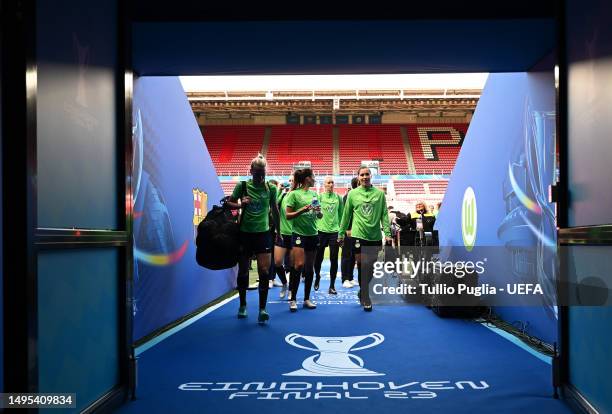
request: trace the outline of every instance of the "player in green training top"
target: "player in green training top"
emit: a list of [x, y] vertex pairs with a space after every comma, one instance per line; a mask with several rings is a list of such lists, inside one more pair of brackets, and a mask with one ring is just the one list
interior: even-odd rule
[[[270, 319], [266, 309], [271, 258], [272, 238], [270, 231], [269, 212], [272, 207], [272, 215], [275, 222], [275, 228], [279, 229], [279, 214], [276, 202], [276, 188], [265, 181], [267, 162], [261, 154], [252, 160], [250, 171], [253, 177], [244, 183], [240, 181], [235, 187], [227, 205], [234, 209], [242, 209], [240, 227], [240, 244], [241, 252], [237, 280], [240, 302], [238, 318], [247, 318], [246, 303], [246, 291], [248, 287], [249, 267], [252, 255], [256, 254], [259, 279], [259, 311], [258, 320], [261, 324]], [[238, 199], [242, 203], [237, 203]]]
[[334, 192], [334, 180], [330, 175], [324, 178], [324, 192], [320, 194], [320, 199], [321, 209], [323, 216], [317, 223], [319, 242], [314, 266], [315, 272], [314, 290], [318, 291], [320, 280], [320, 274], [325, 248], [329, 245], [330, 255], [330, 282], [328, 294], [337, 294], [335, 287], [335, 280], [337, 275], [339, 246], [338, 241], [338, 233], [340, 221], [342, 217], [343, 205], [342, 198]]
[[[377, 260], [378, 252], [382, 246], [382, 240], [381, 227], [384, 233], [386, 242], [391, 242], [391, 236], [385, 196], [384, 192], [371, 184], [371, 173], [369, 168], [361, 167], [358, 172], [359, 187], [349, 192], [344, 210], [339, 232], [339, 242], [343, 243], [344, 235], [352, 218], [351, 236], [354, 240], [354, 249], [360, 281], [360, 299], [365, 311], [372, 311], [372, 306], [369, 294], [369, 284], [372, 278], [374, 262]], [[361, 247], [366, 247], [362, 254]]]
[[315, 184], [315, 178], [311, 168], [294, 171], [294, 188], [287, 197], [286, 218], [292, 222], [292, 238], [291, 242], [292, 248], [293, 266], [291, 270], [289, 283], [291, 292], [290, 310], [294, 313], [297, 309], [296, 299], [300, 280], [300, 274], [303, 270], [305, 278], [304, 299], [303, 306], [308, 309], [315, 309], [316, 306], [309, 298], [313, 280], [313, 265], [318, 243], [318, 234], [316, 224], [316, 219], [322, 217], [317, 193], [309, 189]]

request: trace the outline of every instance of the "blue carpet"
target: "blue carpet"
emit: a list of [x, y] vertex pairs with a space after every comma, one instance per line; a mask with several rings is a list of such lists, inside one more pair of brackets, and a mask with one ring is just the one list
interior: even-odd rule
[[[344, 289], [336, 282], [339, 295], [335, 297], [327, 295], [328, 282], [323, 278], [320, 292], [315, 292], [314, 299], [319, 305], [316, 310], [306, 310], [300, 306], [297, 313], [290, 313], [287, 302], [278, 300], [279, 287], [270, 291], [268, 310], [271, 316], [270, 322], [264, 327], [257, 325], [257, 291], [249, 292], [249, 318], [241, 321], [235, 317], [239, 302], [235, 299], [141, 354], [139, 361], [138, 399], [121, 407], [119, 413], [252, 413], [264, 411], [269, 414], [294, 413], [314, 414], [348, 412], [352, 414], [377, 412], [446, 413], [572, 413], [563, 403], [552, 398], [551, 369], [549, 365], [500, 336], [474, 322], [439, 318], [426, 308], [415, 306], [376, 306], [372, 313], [365, 313], [355, 299], [356, 289]], [[376, 346], [357, 350], [375, 342], [371, 337], [352, 345], [351, 358], [342, 348], [350, 336], [371, 335], [384, 340]], [[313, 341], [327, 352], [320, 353], [290, 345], [285, 339], [291, 333], [307, 336], [328, 338], [297, 339], [297, 345], [314, 348]], [[286, 376], [296, 371], [312, 376]], [[302, 284], [297, 298], [302, 298]], [[360, 376], [345, 376], [349, 372]]]

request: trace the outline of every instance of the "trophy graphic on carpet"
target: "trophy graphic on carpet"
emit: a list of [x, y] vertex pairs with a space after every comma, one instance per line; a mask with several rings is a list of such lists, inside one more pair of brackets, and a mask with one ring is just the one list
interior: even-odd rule
[[[302, 364], [302, 369], [283, 374], [285, 376], [329, 376], [333, 377], [356, 376], [381, 376], [385, 374], [375, 372], [364, 368], [364, 361], [359, 357], [349, 352], [366, 349], [376, 346], [384, 341], [384, 336], [379, 333], [372, 333], [368, 335], [341, 337], [323, 337], [307, 336], [295, 333], [291, 333], [284, 338], [286, 342], [298, 348], [309, 350], [319, 353], [304, 360]], [[297, 343], [300, 337], [314, 346], [314, 348]], [[373, 342], [359, 347], [353, 348], [368, 338], [373, 339]]]

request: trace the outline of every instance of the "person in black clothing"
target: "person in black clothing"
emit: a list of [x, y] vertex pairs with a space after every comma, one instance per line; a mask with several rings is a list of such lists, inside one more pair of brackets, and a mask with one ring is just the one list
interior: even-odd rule
[[[272, 258], [269, 273], [269, 289], [276, 287], [281, 287], [287, 284], [287, 281], [285, 275], [279, 276], [280, 277], [282, 284], [275, 280], [275, 276], [277, 275], [274, 260], [275, 241], [276, 239], [275, 237], [278, 232], [279, 234], [279, 229], [276, 229], [273, 223], [272, 216], [272, 212], [270, 212], [270, 229], [272, 244], [271, 248], [272, 250]], [[277, 202], [282, 194], [282, 190], [277, 180], [273, 179], [269, 179], [268, 183], [273, 186], [277, 188]]]
[[287, 278], [286, 274], [290, 272], [291, 266], [291, 260], [290, 256], [291, 248], [291, 224], [286, 218], [286, 206], [287, 196], [293, 185], [293, 174], [289, 177], [289, 182], [282, 186], [282, 192], [277, 201], [280, 213], [280, 223], [279, 236], [276, 241], [274, 249], [274, 261], [275, 271], [282, 283], [282, 287], [280, 293], [280, 298], [284, 299], [288, 291]]
[[[357, 284], [354, 280], [353, 273], [356, 262], [355, 256], [353, 252], [353, 240], [350, 236], [351, 223], [348, 228], [342, 249], [341, 262], [341, 268], [343, 287], [348, 288], [352, 288]], [[356, 189], [359, 185], [359, 181], [357, 177], [353, 177], [351, 181], [351, 188], [343, 197], [343, 205], [346, 205], [346, 200], [351, 189]]]

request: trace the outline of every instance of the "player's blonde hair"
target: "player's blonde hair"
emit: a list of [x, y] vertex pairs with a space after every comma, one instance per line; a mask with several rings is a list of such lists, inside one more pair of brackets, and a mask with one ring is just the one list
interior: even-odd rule
[[260, 153], [256, 156], [256, 157], [252, 159], [251, 164], [251, 168], [266, 168], [267, 164], [267, 162], [264, 156]]

